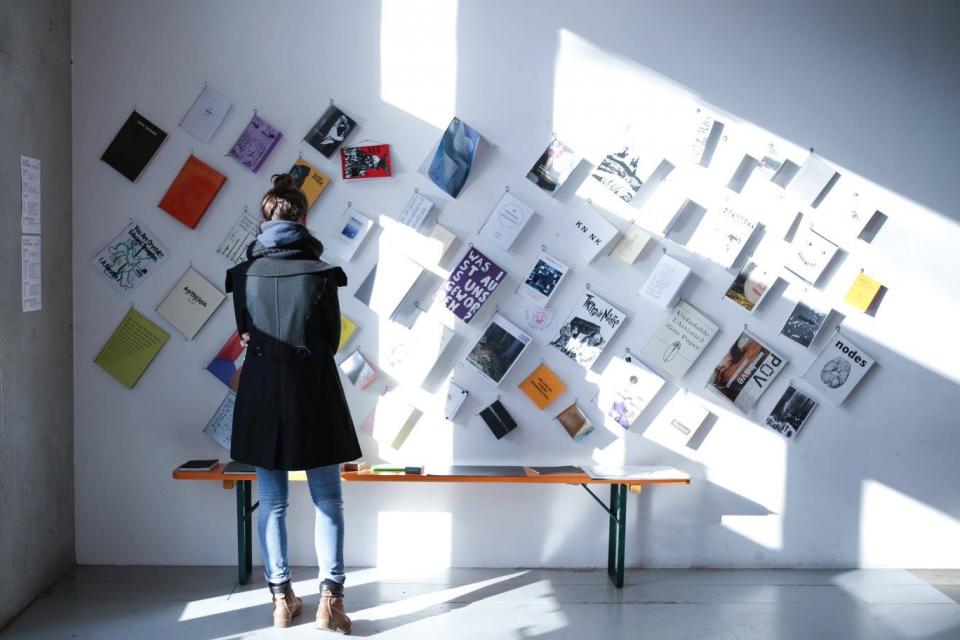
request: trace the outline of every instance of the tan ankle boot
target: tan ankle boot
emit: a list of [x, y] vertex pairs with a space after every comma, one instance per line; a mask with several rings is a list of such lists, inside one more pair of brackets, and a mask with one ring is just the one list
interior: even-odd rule
[[323, 630], [338, 631], [344, 634], [350, 634], [352, 625], [350, 618], [345, 614], [343, 603], [343, 597], [338, 595], [334, 595], [331, 591], [324, 589], [321, 592], [320, 604], [318, 610], [316, 622], [316, 627]]
[[273, 595], [274, 610], [273, 615], [274, 626], [281, 628], [289, 627], [293, 618], [301, 613], [303, 607], [302, 600], [294, 595], [293, 590], [289, 590], [284, 593]]

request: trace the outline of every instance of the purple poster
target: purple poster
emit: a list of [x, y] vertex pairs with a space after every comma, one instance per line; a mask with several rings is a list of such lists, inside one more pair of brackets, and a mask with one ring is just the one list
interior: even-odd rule
[[282, 133], [257, 115], [254, 115], [230, 150], [228, 154], [244, 166], [256, 173], [282, 137]]
[[465, 323], [469, 323], [502, 281], [506, 273], [501, 267], [475, 248], [470, 247], [466, 254], [451, 272], [442, 289], [445, 306]]

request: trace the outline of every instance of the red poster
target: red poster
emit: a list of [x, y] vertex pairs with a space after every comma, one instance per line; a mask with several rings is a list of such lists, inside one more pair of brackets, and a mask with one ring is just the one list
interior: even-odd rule
[[390, 154], [390, 146], [385, 144], [341, 148], [341, 172], [343, 180], [390, 177], [392, 173], [392, 168]]

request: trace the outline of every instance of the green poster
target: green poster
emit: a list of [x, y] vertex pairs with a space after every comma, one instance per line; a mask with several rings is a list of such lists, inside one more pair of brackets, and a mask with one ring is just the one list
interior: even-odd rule
[[169, 338], [169, 334], [136, 310], [131, 308], [95, 359], [94, 362], [128, 388], [133, 388], [142, 375]]

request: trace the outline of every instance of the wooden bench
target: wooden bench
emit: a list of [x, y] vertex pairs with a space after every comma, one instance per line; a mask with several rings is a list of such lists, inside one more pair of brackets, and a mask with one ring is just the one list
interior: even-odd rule
[[[386, 482], [432, 483], [438, 482], [469, 483], [556, 484], [580, 486], [602, 507], [609, 517], [607, 573], [615, 586], [622, 589], [624, 578], [624, 561], [626, 537], [626, 500], [628, 492], [639, 493], [646, 485], [685, 485], [690, 483], [690, 477], [680, 470], [662, 467], [650, 467], [657, 472], [645, 478], [627, 478], [595, 479], [583, 472], [545, 475], [532, 472], [528, 467], [523, 467], [525, 475], [492, 475], [446, 474], [432, 475], [428, 466], [423, 474], [385, 473], [373, 473], [369, 471], [345, 471], [341, 473], [342, 481], [349, 482], [381, 483]], [[246, 585], [252, 570], [252, 516], [259, 503], [252, 504], [252, 483], [257, 479], [255, 474], [223, 474], [225, 464], [221, 463], [215, 469], [208, 471], [173, 471], [173, 478], [179, 480], [196, 480], [221, 481], [225, 489], [236, 489], [236, 516], [239, 582]], [[589, 485], [610, 485], [609, 505], [604, 503], [591, 489]], [[290, 472], [289, 479], [293, 481], [306, 481], [306, 474], [302, 472]]]

